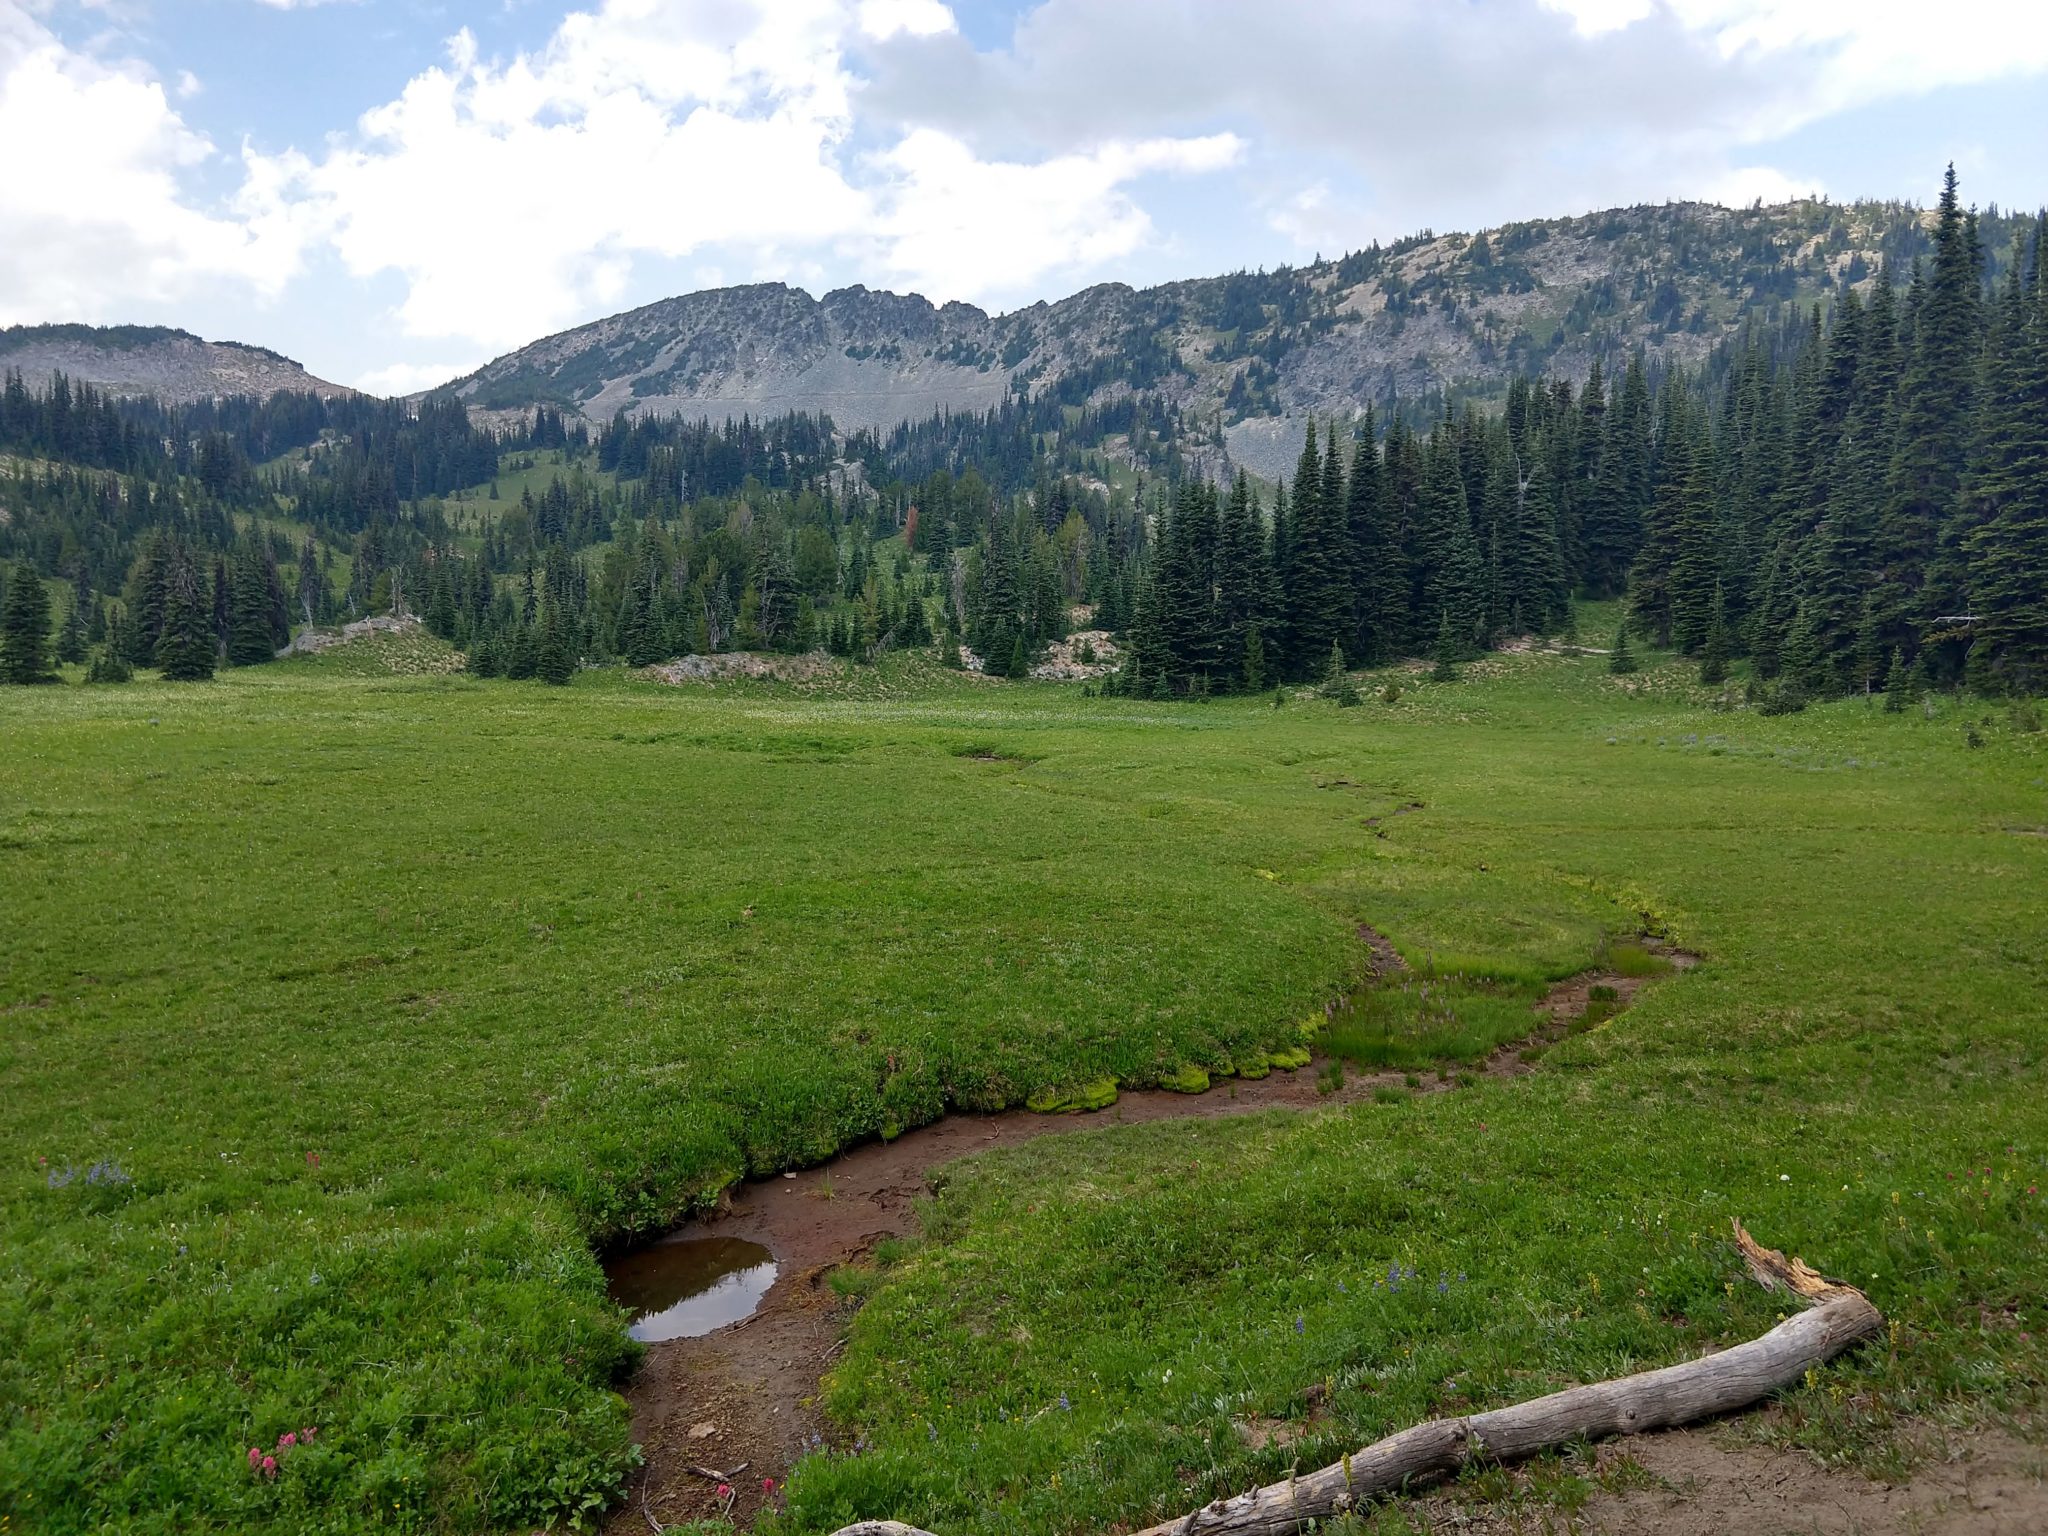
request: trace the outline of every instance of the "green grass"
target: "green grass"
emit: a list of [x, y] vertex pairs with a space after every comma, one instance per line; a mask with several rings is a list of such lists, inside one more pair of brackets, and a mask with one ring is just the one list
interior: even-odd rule
[[[1211, 1074], [1284, 1045], [1362, 977], [1361, 919], [1480, 1000], [1514, 1005], [1650, 925], [1708, 956], [1608, 1025], [1553, 1047], [1534, 1076], [1316, 1116], [1144, 1127], [1052, 1139], [957, 1166], [931, 1212], [929, 1240], [878, 1267], [827, 1403], [873, 1449], [810, 1458], [792, 1483], [788, 1530], [828, 1530], [844, 1513], [901, 1514], [946, 1532], [1061, 1531], [1181, 1508], [1281, 1464], [1228, 1429], [1247, 1413], [1311, 1419], [1301, 1460], [1437, 1410], [1499, 1401], [1758, 1331], [1773, 1307], [1732, 1282], [1727, 1217], [1868, 1285], [1898, 1335], [1792, 1401], [1786, 1434], [1866, 1455], [1898, 1413], [1984, 1414], [2043, 1378], [2030, 1300], [2048, 1290], [2041, 1207], [2044, 839], [2044, 741], [1978, 705], [1923, 717], [1839, 704], [1776, 720], [1710, 713], [1686, 668], [1608, 679], [1602, 658], [1501, 657], [1362, 708], [1084, 701], [1073, 688], [958, 683], [906, 664], [841, 686], [672, 688], [591, 672], [567, 689], [293, 665], [226, 674], [212, 686], [13, 690], [0, 699], [0, 1138], [0, 1504], [24, 1530], [530, 1530], [592, 1509], [630, 1460], [618, 1380], [633, 1361], [590, 1245], [663, 1226], [728, 1183], [963, 1108]], [[321, 1431], [272, 1484], [248, 1472], [246, 1450], [310, 1423]], [[1394, 1264], [1429, 1280], [1375, 1288]]]
[[[1476, 956], [1475, 926], [1508, 940], [1558, 891], [1597, 891], [1707, 954], [1705, 966], [1646, 991], [1620, 1020], [1551, 1048], [1536, 1075], [1420, 1097], [1389, 1088], [1350, 1112], [1149, 1127], [1040, 1142], [954, 1166], [927, 1217], [927, 1245], [874, 1292], [829, 1383], [828, 1406], [866, 1448], [807, 1461], [778, 1530], [827, 1531], [845, 1515], [892, 1513], [945, 1533], [1052, 1532], [1145, 1522], [1337, 1455], [1407, 1424], [1674, 1360], [1766, 1329], [1782, 1305], [1745, 1282], [1727, 1238], [1732, 1216], [1866, 1288], [1894, 1323], [1887, 1340], [1816, 1376], [1752, 1431], [1887, 1472], [1899, 1470], [1903, 1420], [1962, 1422], [2039, 1409], [2048, 1115], [2040, 1108], [2048, 965], [2033, 935], [2048, 887], [2048, 850], [2005, 829], [2042, 794], [2048, 741], [2011, 729], [1968, 750], [1957, 709], [1902, 720], [1850, 703], [1811, 713], [1793, 730], [1648, 703], [1684, 689], [1675, 669], [1631, 695], [1583, 663], [1532, 658], [1483, 686], [1421, 691], [1412, 729], [1387, 709], [1360, 730], [1429, 809], [1391, 824], [1362, 871], [1361, 904], [1407, 954]], [[1595, 945], [1603, 965], [1632, 976], [1666, 969], [1639, 945]], [[1254, 1418], [1293, 1421], [1300, 1441], [1254, 1451], [1240, 1429]], [[1409, 1023], [1423, 979], [1411, 977], [1384, 1005]], [[1461, 1055], [1473, 1045], [1447, 1028], [1428, 1046]], [[1488, 994], [1451, 978], [1453, 1012]]]

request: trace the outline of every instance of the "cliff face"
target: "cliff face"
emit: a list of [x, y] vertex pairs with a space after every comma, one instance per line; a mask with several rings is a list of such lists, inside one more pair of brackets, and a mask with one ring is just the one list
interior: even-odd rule
[[160, 327], [122, 326], [47, 325], [15, 327], [0, 332], [0, 373], [18, 371], [35, 386], [57, 373], [118, 395], [150, 395], [171, 405], [233, 395], [265, 396], [284, 389], [337, 397], [355, 392], [310, 375], [296, 362], [263, 348], [231, 342], [209, 342], [184, 331]]
[[[1305, 419], [1461, 387], [1486, 392], [1519, 371], [1582, 375], [1595, 358], [1616, 367], [1638, 346], [1655, 362], [1694, 362], [1753, 319], [1787, 320], [1802, 307], [1871, 280], [1888, 254], [1904, 266], [1926, 243], [1919, 210], [1899, 203], [1799, 203], [1743, 210], [1682, 203], [1511, 225], [1475, 236], [1427, 236], [1299, 268], [1181, 281], [1141, 291], [1114, 283], [996, 317], [960, 302], [937, 308], [921, 297], [848, 287], [817, 298], [775, 282], [675, 297], [547, 338], [498, 359], [449, 387], [479, 409], [514, 409], [548, 401], [605, 421], [621, 409], [718, 417], [825, 411], [842, 429], [885, 428], [941, 410], [986, 410], [1013, 393], [1055, 390], [1074, 404], [1150, 390], [1211, 430], [1231, 460], [1268, 474], [1291, 463]], [[1988, 252], [2010, 243], [2002, 227], [1984, 231]]]

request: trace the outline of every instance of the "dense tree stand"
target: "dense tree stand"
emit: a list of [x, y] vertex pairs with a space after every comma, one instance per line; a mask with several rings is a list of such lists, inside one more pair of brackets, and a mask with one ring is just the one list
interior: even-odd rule
[[[1829, 1282], [1798, 1259], [1761, 1246], [1736, 1222], [1734, 1232], [1738, 1250], [1758, 1283], [1806, 1302], [1807, 1307], [1752, 1341], [1693, 1361], [1581, 1387], [1478, 1415], [1431, 1421], [1399, 1432], [1314, 1473], [1250, 1491], [1144, 1529], [1136, 1536], [1288, 1536], [1306, 1521], [1341, 1514], [1365, 1502], [1476, 1463], [1517, 1461], [1568, 1443], [1679, 1426], [1741, 1409], [1799, 1381], [1807, 1371], [1883, 1331], [1884, 1318], [1859, 1289]], [[886, 1520], [844, 1526], [835, 1536], [930, 1536], [914, 1528]]]

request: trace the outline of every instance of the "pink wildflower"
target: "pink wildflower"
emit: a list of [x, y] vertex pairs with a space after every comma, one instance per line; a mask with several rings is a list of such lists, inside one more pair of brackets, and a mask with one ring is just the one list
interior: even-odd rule
[[252, 1469], [260, 1468], [263, 1454], [259, 1447], [251, 1446], [248, 1452], [248, 1460]]
[[730, 1499], [733, 1495], [733, 1490], [729, 1484], [721, 1482], [717, 1488], [717, 1494], [720, 1499]]
[[271, 1478], [276, 1477], [277, 1463], [274, 1457], [267, 1455], [262, 1458], [261, 1467], [265, 1476]]
[[297, 1442], [296, 1434], [288, 1432], [279, 1437], [279, 1447], [287, 1449], [296, 1446]]
[[308, 1426], [300, 1431], [300, 1437], [302, 1441], [310, 1443], [314, 1439], [316, 1432], [316, 1427]]
[[775, 1483], [773, 1478], [762, 1478], [762, 1487], [764, 1494], [772, 1495], [775, 1489]]

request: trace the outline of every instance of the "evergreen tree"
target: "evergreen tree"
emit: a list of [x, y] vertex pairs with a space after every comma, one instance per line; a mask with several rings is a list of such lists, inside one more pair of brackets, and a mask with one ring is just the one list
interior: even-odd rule
[[[1889, 476], [1889, 492], [1878, 534], [1879, 581], [1886, 608], [1901, 615], [1888, 639], [1901, 644], [1914, 638], [1905, 616], [1916, 611], [1923, 624], [1963, 611], [1962, 561], [1953, 559], [1930, 585], [1926, 576], [1937, 552], [1940, 524], [1956, 503], [1969, 438], [1980, 343], [1979, 257], [1961, 211], [1953, 165], [1946, 173], [1935, 226], [1933, 266], [1914, 310], [1911, 354], [1899, 386], [1895, 452]], [[1940, 663], [1952, 673], [1960, 669], [1962, 642], [1949, 642]]]
[[57, 661], [67, 664], [77, 664], [86, 660], [87, 644], [87, 628], [85, 614], [90, 605], [90, 595], [74, 584], [73, 594], [63, 621], [59, 628], [55, 653]]
[[1440, 616], [1438, 635], [1435, 650], [1435, 664], [1431, 674], [1432, 682], [1454, 682], [1458, 676], [1457, 664], [1461, 654], [1461, 647], [1448, 612]]
[[1911, 672], [1905, 661], [1902, 651], [1895, 647], [1892, 653], [1886, 681], [1885, 698], [1885, 710], [1890, 713], [1902, 713], [1912, 699]]
[[133, 669], [124, 652], [111, 643], [101, 645], [93, 652], [85, 679], [88, 684], [118, 684], [133, 681]]
[[510, 631], [502, 653], [503, 675], [509, 680], [526, 680], [535, 677], [538, 660], [538, 650], [534, 626], [516, 622]]
[[1700, 681], [1707, 686], [1718, 686], [1726, 680], [1732, 645], [1732, 636], [1728, 622], [1723, 588], [1718, 583], [1714, 591], [1705, 638], [1700, 651], [1701, 658]]
[[1633, 354], [1612, 408], [1605, 413], [1606, 431], [1598, 463], [1598, 478], [1590, 490], [1582, 525], [1583, 553], [1582, 583], [1595, 598], [1621, 593], [1640, 542], [1642, 513], [1650, 498], [1652, 458], [1652, 402], [1643, 355]]
[[261, 568], [251, 554], [244, 552], [237, 555], [229, 569], [229, 629], [226, 653], [228, 662], [235, 666], [257, 665], [273, 660], [274, 651], [268, 596]]
[[2002, 297], [1996, 333], [1985, 362], [1984, 407], [1961, 511], [1965, 529], [1959, 539], [1965, 559], [1975, 641], [1986, 650], [1981, 669], [1994, 686], [2030, 693], [2048, 688], [2048, 276], [2048, 217], [2035, 232], [2030, 276], [2023, 284], [2018, 260]]
[[1352, 566], [1342, 482], [1341, 449], [1332, 436], [1327, 457], [1319, 453], [1314, 422], [1310, 421], [1295, 478], [1289, 566], [1285, 574], [1288, 642], [1304, 676], [1320, 665], [1334, 643], [1340, 645], [1351, 624], [1350, 577]]
[[1479, 650], [1486, 618], [1483, 587], [1484, 573], [1470, 518], [1456, 444], [1450, 431], [1440, 426], [1428, 449], [1422, 515], [1430, 558], [1423, 584], [1423, 600], [1439, 617], [1439, 629], [1448, 622], [1460, 658]]
[[48, 668], [50, 629], [48, 596], [40, 577], [32, 566], [22, 563], [15, 570], [0, 601], [0, 682], [11, 684], [35, 684], [52, 680]]
[[185, 550], [173, 548], [166, 555], [163, 592], [162, 627], [155, 644], [153, 659], [167, 681], [206, 681], [213, 676], [216, 658], [216, 641], [206, 580], [196, 560]]
[[1354, 451], [1347, 492], [1347, 522], [1351, 548], [1351, 580], [1353, 607], [1352, 654], [1365, 665], [1390, 660], [1401, 654], [1406, 638], [1407, 577], [1400, 536], [1376, 438], [1376, 417], [1368, 406]]
[[1610, 654], [1608, 669], [1611, 675], [1629, 675], [1638, 671], [1638, 665], [1628, 645], [1627, 625], [1625, 623], [1617, 628]]
[[556, 686], [566, 685], [574, 676], [578, 662], [571, 617], [560, 600], [550, 600], [544, 607], [534, 659], [534, 675], [544, 682]]

